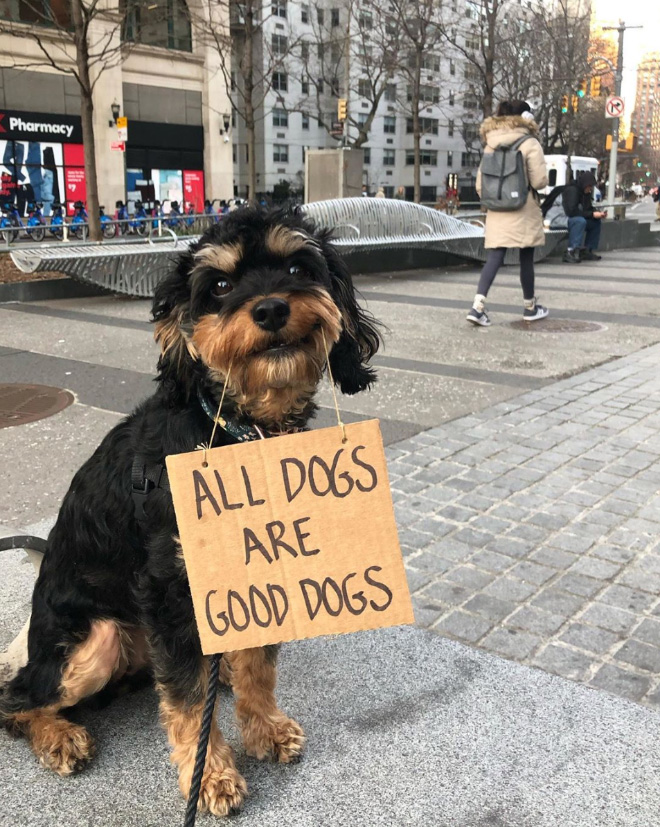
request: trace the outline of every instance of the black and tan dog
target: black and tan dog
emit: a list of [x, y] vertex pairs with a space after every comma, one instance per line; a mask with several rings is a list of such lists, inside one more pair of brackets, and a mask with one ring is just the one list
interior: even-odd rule
[[[146, 667], [152, 670], [160, 697], [161, 713], [184, 796], [189, 790], [207, 680], [206, 662], [201, 653], [185, 569], [177, 542], [177, 526], [170, 493], [147, 469], [162, 469], [166, 455], [191, 451], [209, 440], [215, 410], [229, 373], [222, 414], [225, 427], [217, 429], [214, 446], [233, 443], [255, 426], [272, 434], [303, 428], [315, 411], [313, 398], [325, 367], [325, 337], [334, 380], [346, 394], [366, 389], [376, 378], [367, 363], [380, 344], [375, 324], [356, 303], [351, 279], [327, 235], [297, 214], [244, 209], [226, 216], [181, 257], [175, 271], [159, 285], [153, 306], [154, 334], [161, 347], [156, 393], [111, 431], [74, 477], [51, 534], [34, 593], [27, 663], [0, 697], [0, 715], [11, 732], [25, 735], [42, 764], [65, 776], [82, 768], [93, 753], [93, 742], [87, 731], [60, 713], [109, 684]], [[298, 758], [305, 740], [301, 726], [278, 709], [275, 699], [276, 648], [268, 647], [225, 654], [224, 659], [236, 699], [236, 709], [247, 753], [260, 758], [272, 756], [285, 763]], [[247, 789], [216, 723], [212, 730], [199, 807], [221, 816], [239, 806]], [[133, 495], [145, 483], [144, 511], [137, 520]], [[135, 481], [136, 456], [143, 479]]]

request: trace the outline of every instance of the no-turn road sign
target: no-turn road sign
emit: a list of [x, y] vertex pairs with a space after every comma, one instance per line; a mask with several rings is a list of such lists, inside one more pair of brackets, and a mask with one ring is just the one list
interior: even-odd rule
[[619, 118], [623, 116], [625, 112], [625, 104], [624, 99], [618, 96], [611, 96], [606, 99], [606, 118]]

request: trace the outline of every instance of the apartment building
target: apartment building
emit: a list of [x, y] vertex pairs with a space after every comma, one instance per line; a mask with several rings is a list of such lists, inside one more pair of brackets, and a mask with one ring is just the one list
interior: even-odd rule
[[660, 151], [660, 52], [646, 54], [638, 65], [635, 101], [635, 107], [631, 119], [631, 131], [638, 136], [638, 147], [646, 147]]

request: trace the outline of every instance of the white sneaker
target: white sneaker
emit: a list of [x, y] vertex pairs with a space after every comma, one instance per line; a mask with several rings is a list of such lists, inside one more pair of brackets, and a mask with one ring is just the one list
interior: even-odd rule
[[547, 317], [549, 313], [548, 309], [541, 305], [536, 303], [535, 299], [531, 307], [525, 306], [523, 314], [523, 320], [527, 322], [535, 321]]

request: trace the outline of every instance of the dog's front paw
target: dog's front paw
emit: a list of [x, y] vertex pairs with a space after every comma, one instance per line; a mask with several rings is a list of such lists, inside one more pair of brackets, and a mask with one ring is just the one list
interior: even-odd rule
[[294, 720], [283, 715], [277, 718], [251, 720], [243, 726], [243, 741], [248, 754], [259, 759], [271, 757], [282, 763], [292, 763], [301, 757], [306, 739], [302, 727]]
[[82, 770], [88, 761], [93, 757], [95, 750], [94, 741], [85, 728], [61, 719], [55, 719], [49, 729], [41, 739], [33, 741], [33, 748], [42, 766], [52, 770], [61, 776], [67, 776]]
[[198, 807], [199, 811], [207, 811], [214, 815], [223, 817], [239, 809], [247, 793], [247, 784], [237, 770], [231, 767], [225, 767], [220, 769], [214, 769], [206, 773], [202, 779]]

